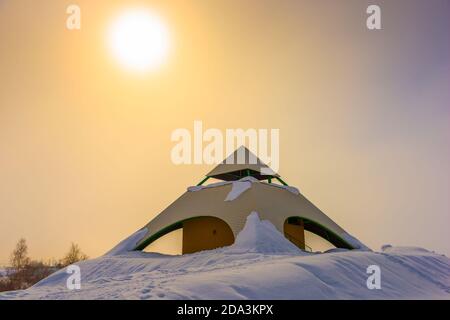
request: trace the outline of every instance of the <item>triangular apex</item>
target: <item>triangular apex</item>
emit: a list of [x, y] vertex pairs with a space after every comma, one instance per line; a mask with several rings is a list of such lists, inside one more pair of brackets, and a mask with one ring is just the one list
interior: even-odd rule
[[278, 179], [281, 183], [286, 185], [277, 173], [276, 173], [268, 166], [264, 163], [254, 154], [244, 146], [241, 146], [222, 162], [218, 165], [212, 171], [208, 173], [206, 177], [199, 185], [203, 184], [208, 178], [213, 178], [226, 181], [235, 181], [247, 176], [251, 176], [259, 180], [267, 180], [272, 183], [272, 179]]

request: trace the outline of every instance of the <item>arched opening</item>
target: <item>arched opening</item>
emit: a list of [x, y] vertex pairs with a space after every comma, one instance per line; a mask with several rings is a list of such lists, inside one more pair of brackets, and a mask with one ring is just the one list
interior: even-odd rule
[[336, 248], [337, 247], [324, 238], [314, 233], [307, 230], [305, 230], [305, 242], [311, 250], [313, 252], [324, 252], [328, 250]]
[[154, 252], [169, 255], [181, 255], [182, 253], [183, 233], [183, 229], [182, 228], [169, 232], [152, 242], [147, 247], [142, 250], [145, 252]]
[[173, 243], [165, 244], [163, 246], [180, 247], [179, 243], [181, 238], [181, 254], [198, 252], [204, 250], [209, 250], [225, 246], [228, 246], [234, 243], [234, 236], [232, 231], [228, 224], [220, 218], [209, 216], [199, 216], [180, 221], [169, 226], [161, 230], [142, 243], [136, 250], [142, 250], [156, 252], [155, 247], [162, 246], [158, 244], [157, 243], [159, 239], [166, 240], [163, 238], [175, 234], [177, 238], [173, 241], [178, 241], [178, 245]]
[[333, 232], [321, 225], [309, 219], [297, 216], [286, 218], [284, 225], [284, 231], [285, 237], [301, 249], [307, 251], [324, 251], [333, 248], [338, 248], [353, 249], [349, 244]]
[[188, 253], [198, 252], [198, 251], [214, 249], [219, 247], [228, 246], [234, 243], [234, 236], [232, 231], [226, 222], [218, 218], [209, 216], [205, 217], [199, 217], [187, 220], [183, 222], [183, 254]]

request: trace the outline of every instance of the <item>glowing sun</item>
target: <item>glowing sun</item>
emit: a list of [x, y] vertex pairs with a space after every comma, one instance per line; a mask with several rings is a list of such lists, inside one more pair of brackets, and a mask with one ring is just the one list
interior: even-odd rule
[[169, 44], [169, 36], [168, 31], [162, 20], [148, 9], [131, 9], [121, 13], [111, 24], [108, 30], [108, 47], [114, 57], [122, 66], [133, 71], [145, 72], [156, 68], [163, 64], [168, 54]]

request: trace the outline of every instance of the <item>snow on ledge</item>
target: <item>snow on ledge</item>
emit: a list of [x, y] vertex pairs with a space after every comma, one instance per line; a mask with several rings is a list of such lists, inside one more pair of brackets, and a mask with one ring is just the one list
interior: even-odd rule
[[231, 184], [232, 185], [232, 189], [228, 194], [224, 201], [232, 201], [238, 198], [242, 193], [251, 188], [252, 183], [259, 183], [259, 180], [253, 177], [244, 177], [239, 180], [235, 181], [227, 181], [215, 183], [204, 186], [191, 186], [187, 188], [187, 192], [195, 192], [211, 188], [218, 187]]
[[236, 199], [243, 193], [247, 190], [251, 188], [253, 182], [254, 183], [258, 183], [260, 182], [256, 179], [252, 177], [245, 177], [237, 181], [233, 181], [232, 184], [232, 189], [228, 194], [225, 200], [223, 201], [232, 201]]
[[196, 192], [205, 189], [217, 187], [230, 184], [233, 182], [227, 181], [222, 181], [224, 182], [219, 182], [206, 185], [196, 186], [189, 186], [187, 189], [188, 192]]
[[265, 184], [274, 187], [280, 188], [288, 191], [296, 195], [299, 195], [300, 193], [299, 189], [295, 187], [291, 186], [280, 185], [278, 184], [262, 182]]
[[133, 234], [127, 238], [123, 240], [117, 245], [112, 249], [105, 254], [105, 256], [115, 256], [124, 254], [133, 250], [139, 241], [142, 240], [147, 233], [148, 229], [144, 227]]
[[243, 193], [250, 188], [253, 183], [263, 183], [268, 186], [280, 188], [290, 192], [296, 195], [300, 194], [299, 190], [295, 187], [262, 182], [255, 178], [250, 176], [248, 176], [236, 181], [226, 181], [214, 183], [208, 185], [202, 186], [191, 186], [187, 188], [187, 192], [196, 192], [201, 190], [206, 189], [232, 184], [232, 190], [228, 194], [224, 201], [232, 201], [236, 199]]

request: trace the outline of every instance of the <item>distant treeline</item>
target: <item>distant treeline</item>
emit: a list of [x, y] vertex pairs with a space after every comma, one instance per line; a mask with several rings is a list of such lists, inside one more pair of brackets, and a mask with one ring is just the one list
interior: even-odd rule
[[61, 260], [51, 260], [47, 262], [31, 260], [28, 255], [28, 247], [25, 239], [21, 238], [18, 242], [15, 249], [11, 254], [10, 261], [10, 267], [6, 268], [4, 273], [0, 273], [0, 292], [4, 291], [19, 290], [28, 288], [57, 270], [82, 260], [86, 260], [88, 258], [81, 250], [77, 244], [72, 243], [68, 252]]

